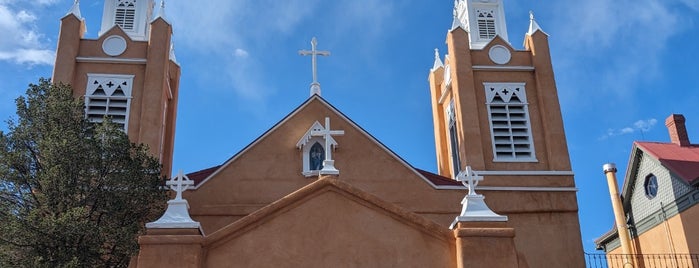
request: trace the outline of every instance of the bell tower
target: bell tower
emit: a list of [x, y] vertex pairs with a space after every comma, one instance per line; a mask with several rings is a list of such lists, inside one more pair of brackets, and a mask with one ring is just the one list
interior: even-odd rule
[[85, 22], [80, 13], [79, 1], [76, 0], [68, 13], [61, 19], [61, 23], [52, 80], [56, 83], [60, 82], [71, 85], [76, 97], [84, 98], [87, 118], [95, 122], [101, 122], [104, 117], [109, 117], [127, 133], [132, 142], [146, 144], [153, 156], [159, 158], [163, 167], [163, 174], [169, 176], [171, 172], [180, 74], [180, 67], [175, 58], [172, 42], [172, 26], [165, 16], [165, 2], [161, 2], [154, 15], [154, 0], [105, 0], [101, 29], [95, 39], [85, 37]]
[[[443, 60], [437, 51], [434, 66], [429, 73], [439, 175], [453, 178], [468, 165], [477, 170], [516, 175], [533, 174], [569, 174], [562, 186], [574, 185], [555, 81], [549, 51], [548, 36], [539, 26], [531, 14], [529, 29], [524, 37], [524, 50], [516, 49], [508, 42], [503, 0], [456, 0], [454, 11], [454, 20], [446, 39], [448, 51]], [[523, 183], [514, 179], [514, 185]]]

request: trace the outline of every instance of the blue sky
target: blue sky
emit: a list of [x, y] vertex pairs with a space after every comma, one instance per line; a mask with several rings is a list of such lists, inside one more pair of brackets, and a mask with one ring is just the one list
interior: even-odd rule
[[[189, 172], [220, 164], [255, 139], [308, 97], [311, 78], [310, 58], [298, 56], [297, 50], [310, 48], [311, 37], [317, 36], [320, 49], [331, 51], [332, 56], [319, 58], [319, 78], [325, 98], [399, 155], [418, 168], [435, 171], [436, 166], [427, 75], [434, 61], [434, 47], [446, 52], [445, 36], [452, 23], [453, 0], [285, 0], [235, 0], [181, 1], [169, 0], [166, 9], [167, 18], [174, 24], [176, 55], [182, 67], [174, 167]], [[593, 240], [612, 227], [613, 218], [602, 166], [606, 162], [618, 163], [620, 181], [624, 175], [633, 140], [669, 141], [664, 119], [673, 112], [686, 116], [690, 140], [699, 143], [699, 9], [697, 0], [603, 0], [567, 1], [505, 0], [509, 41], [516, 48], [521, 49], [524, 34], [528, 28], [528, 12], [533, 9], [539, 24], [550, 36], [551, 51], [573, 167], [576, 177], [583, 242], [586, 252], [594, 251]], [[15, 111], [13, 99], [24, 93], [28, 84], [51, 75], [60, 18], [70, 9], [73, 0], [0, 0], [0, 120], [12, 117]], [[95, 38], [100, 26], [103, 0], [83, 1], [80, 9], [87, 23], [87, 38]]]

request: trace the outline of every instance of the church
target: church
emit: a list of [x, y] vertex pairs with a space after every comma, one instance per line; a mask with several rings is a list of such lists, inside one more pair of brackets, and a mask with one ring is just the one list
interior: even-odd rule
[[[148, 144], [152, 154], [160, 159], [165, 174], [172, 178], [166, 183], [177, 193], [160, 219], [146, 224], [146, 233], [139, 238], [140, 251], [130, 264], [136, 267], [584, 267], [575, 182], [570, 161], [549, 50], [548, 36], [531, 15], [522, 50], [515, 49], [508, 40], [503, 0], [455, 0], [453, 22], [446, 35], [447, 52], [437, 54], [427, 75], [432, 111], [438, 173], [429, 172], [411, 165], [323, 98], [319, 82], [312, 81], [309, 98], [243, 149], [219, 165], [186, 174], [171, 175], [180, 68], [172, 48], [173, 27], [164, 15], [165, 4], [156, 5], [153, 0], [105, 0], [101, 29], [96, 39], [86, 39], [78, 0], [61, 22], [53, 81], [72, 84], [75, 96], [85, 98], [87, 118], [96, 122], [107, 116], [120, 124], [133, 142]], [[314, 39], [312, 49], [301, 53], [315, 58], [327, 52], [317, 50]]]

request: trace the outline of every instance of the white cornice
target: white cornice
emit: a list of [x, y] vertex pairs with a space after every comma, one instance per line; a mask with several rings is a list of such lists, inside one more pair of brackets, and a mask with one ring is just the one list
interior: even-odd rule
[[475, 65], [471, 68], [476, 71], [533, 71], [536, 69], [532, 66], [495, 66], [479, 65]]
[[146, 64], [147, 60], [144, 58], [119, 58], [99, 57], [76, 57], [76, 61], [78, 62], [95, 63], [107, 63], [128, 64]]
[[[484, 191], [508, 191], [531, 192], [577, 192], [579, 188], [573, 187], [517, 187], [495, 186], [477, 186], [475, 190]], [[454, 185], [448, 186], [435, 186], [435, 189], [442, 190], [468, 190], [468, 188], [464, 186]]]
[[574, 176], [574, 171], [477, 171], [476, 174], [484, 176]]

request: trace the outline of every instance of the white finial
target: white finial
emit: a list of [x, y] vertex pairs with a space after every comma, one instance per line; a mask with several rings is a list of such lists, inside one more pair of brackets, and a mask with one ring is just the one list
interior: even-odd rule
[[440, 56], [439, 51], [436, 47], [435, 49], [435, 61], [432, 70], [433, 71], [440, 67], [442, 67], [444, 66], [443, 61], [442, 63]]
[[317, 79], [317, 55], [324, 56], [329, 56], [331, 52], [327, 51], [321, 51], [317, 50], [317, 40], [314, 36], [311, 41], [311, 50], [300, 50], [298, 53], [303, 56], [312, 55], [312, 66], [313, 82], [311, 83], [311, 87], [310, 96], [313, 96], [314, 94], [321, 95], [320, 85]]
[[478, 176], [472, 169], [470, 166], [467, 166], [465, 171], [460, 172], [457, 176], [457, 181], [459, 181], [466, 186], [469, 190], [468, 196], [476, 196], [475, 187], [477, 186], [479, 182], [483, 180], [483, 176]]
[[176, 192], [176, 197], [168, 202], [168, 207], [164, 214], [155, 222], [146, 223], [146, 228], [153, 229], [197, 228], [201, 230], [201, 226], [200, 223], [192, 220], [188, 212], [189, 206], [187, 200], [182, 198], [182, 192], [186, 190], [195, 183], [180, 171], [177, 176], [166, 182], [166, 185]]
[[344, 130], [331, 130], [330, 125], [330, 118], [326, 116], [325, 121], [325, 125], [323, 130], [317, 130], [311, 131], [311, 136], [320, 136], [324, 138], [325, 142], [325, 159], [323, 163], [323, 167], [320, 171], [320, 174], [336, 175], [340, 173], [334, 166], [334, 162], [331, 155], [332, 150], [331, 146], [333, 141], [332, 136], [339, 136], [344, 135]]
[[76, 16], [78, 18], [82, 19], [79, 6], [79, 0], [75, 0], [73, 5], [69, 11], [66, 15], [72, 14]]
[[450, 229], [454, 229], [458, 222], [471, 222], [475, 221], [486, 222], [500, 222], [509, 220], [507, 216], [498, 215], [489, 208], [484, 201], [484, 196], [476, 193], [475, 189], [480, 181], [484, 181], [482, 176], [478, 176], [476, 172], [472, 170], [470, 166], [467, 166], [465, 170], [461, 172], [456, 176], [456, 180], [461, 182], [469, 189], [469, 193], [464, 198], [461, 203], [462, 205], [462, 210], [460, 215], [456, 217], [453, 223], [451, 224]]
[[530, 22], [529, 31], [528, 29], [527, 35], [531, 35], [535, 33], [537, 31], [543, 31], [535, 20], [533, 11], [531, 11], [529, 12], [530, 16]]
[[194, 185], [194, 182], [184, 175], [181, 170], [180, 170], [177, 176], [166, 182], [166, 185], [170, 186], [171, 189], [176, 192], [176, 196], [174, 200], [182, 200], [182, 192], [183, 192], [189, 188], [187, 187]]
[[156, 20], [157, 18], [161, 18], [167, 22], [169, 23], [169, 21], [167, 19], [165, 12], [165, 1], [163, 0], [161, 0], [157, 14], [154, 16], [152, 21]]

